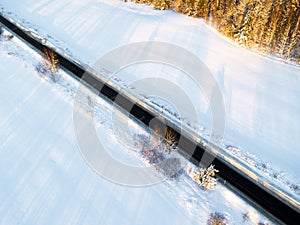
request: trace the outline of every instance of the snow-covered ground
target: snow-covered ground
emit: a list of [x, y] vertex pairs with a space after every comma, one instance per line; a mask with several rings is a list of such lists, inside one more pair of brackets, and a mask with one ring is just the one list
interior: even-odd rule
[[[5, 0], [0, 3], [3, 12], [25, 26], [31, 29], [54, 44], [85, 63], [91, 65], [100, 57], [117, 47], [127, 44], [142, 41], [161, 41], [178, 45], [197, 55], [208, 67], [216, 79], [224, 97], [226, 113], [226, 125], [223, 147], [271, 180], [284, 188], [300, 202], [299, 182], [300, 160], [300, 107], [299, 103], [300, 89], [300, 71], [299, 67], [288, 65], [241, 48], [221, 37], [212, 29], [199, 19], [189, 18], [170, 11], [154, 11], [151, 6], [140, 5], [114, 0], [60, 0], [53, 1], [43, 0], [39, 1], [29, 0], [20, 1], [10, 0]], [[119, 72], [118, 77], [127, 84], [140, 79], [154, 76], [167, 78], [183, 88], [196, 106], [202, 126], [200, 130], [205, 134], [211, 130], [211, 111], [202, 93], [192, 88], [192, 82], [186, 78], [182, 72], [150, 64], [141, 66], [135, 65]], [[191, 97], [196, 95], [200, 98]]]
[[[212, 191], [206, 191], [199, 187], [184, 170], [176, 179], [169, 179], [162, 183], [149, 187], [135, 188], [114, 184], [99, 176], [86, 164], [78, 149], [73, 131], [72, 110], [78, 82], [69, 75], [61, 71], [54, 73], [44, 70], [41, 56], [26, 46], [15, 37], [9, 40], [5, 34], [0, 37], [0, 105], [0, 188], [0, 224], [120, 224], [206, 224], [212, 213], [218, 218], [225, 218], [228, 224], [272, 224], [264, 216], [221, 183], [217, 184], [216, 189]], [[122, 113], [104, 100], [90, 93], [86, 103], [90, 101], [95, 101], [95, 124], [98, 132], [103, 135], [109, 151], [121, 161], [138, 165], [144, 165], [144, 159], [138, 154], [132, 154], [132, 149], [126, 149], [123, 145], [113, 138], [114, 134], [111, 119], [111, 108], [116, 114], [115, 118], [122, 118]], [[117, 124], [125, 126], [131, 135], [142, 134], [147, 135], [147, 129], [134, 121], [125, 124], [121, 119]], [[83, 104], [81, 113], [89, 113], [87, 105]], [[188, 163], [187, 168], [193, 168]]]

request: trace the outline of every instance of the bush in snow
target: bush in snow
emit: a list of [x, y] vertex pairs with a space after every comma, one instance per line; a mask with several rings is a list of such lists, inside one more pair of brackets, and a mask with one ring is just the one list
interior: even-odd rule
[[57, 65], [59, 61], [58, 60], [57, 58], [56, 60], [56, 55], [52, 50], [45, 48], [44, 47], [43, 59], [44, 64], [47, 69], [52, 72], [57, 72]]
[[212, 190], [214, 189], [217, 183], [216, 181], [215, 174], [219, 171], [215, 169], [213, 165], [211, 165], [207, 168], [201, 168], [198, 172], [194, 172], [193, 178], [199, 185], [205, 189]]
[[163, 142], [164, 146], [163, 147], [166, 153], [167, 152], [169, 154], [177, 148], [177, 139], [175, 131], [170, 129], [171, 128], [167, 128], [166, 133], [164, 139], [164, 144]]
[[216, 213], [212, 213], [211, 212], [210, 217], [207, 222], [207, 225], [225, 225], [227, 224], [227, 220], [224, 215], [218, 212], [214, 212]]
[[7, 36], [7, 40], [11, 40], [14, 36], [12, 34], [8, 34]]

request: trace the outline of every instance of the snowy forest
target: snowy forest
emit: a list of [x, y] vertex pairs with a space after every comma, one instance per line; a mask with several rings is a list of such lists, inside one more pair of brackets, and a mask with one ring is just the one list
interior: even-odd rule
[[180, 13], [193, 17], [202, 18], [207, 22], [214, 26], [219, 32], [245, 47], [257, 50], [264, 53], [276, 56], [283, 59], [300, 63], [300, 0], [209, 0], [133, 0], [134, 2], [141, 3], [152, 4], [155, 9], [165, 10], [172, 9]]

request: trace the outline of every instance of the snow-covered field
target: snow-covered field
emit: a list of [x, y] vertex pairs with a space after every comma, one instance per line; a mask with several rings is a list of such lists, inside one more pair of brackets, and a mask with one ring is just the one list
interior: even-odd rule
[[[300, 89], [300, 68], [271, 59], [241, 48], [221, 37], [201, 20], [186, 17], [170, 11], [154, 11], [151, 6], [139, 5], [113, 0], [92, 0], [86, 1], [78, 0], [42, 1], [26, 0], [22, 1], [6, 0], [0, 3], [3, 13], [6, 14], [67, 52], [74, 57], [89, 65], [93, 65], [96, 60], [108, 52], [119, 46], [140, 41], [161, 41], [178, 45], [197, 55], [207, 66], [216, 79], [224, 97], [226, 113], [226, 127], [224, 135], [224, 148], [239, 159], [245, 162], [272, 182], [279, 186], [300, 202], [299, 182], [300, 160], [300, 107], [299, 103]], [[170, 80], [180, 86], [192, 100], [198, 112], [201, 125], [200, 130], [205, 135], [210, 133], [211, 127], [211, 111], [201, 91], [192, 88], [192, 82], [183, 74], [179, 71], [149, 63], [142, 65], [134, 65], [121, 71], [117, 75], [126, 85], [134, 81], [152, 76], [163, 77]]]
[[[176, 179], [169, 179], [162, 183], [149, 187], [135, 188], [114, 184], [99, 176], [89, 167], [83, 159], [78, 149], [73, 131], [72, 111], [78, 82], [69, 75], [61, 71], [54, 73], [44, 70], [41, 56], [26, 46], [15, 37], [9, 40], [5, 34], [0, 37], [0, 59], [1, 63], [0, 72], [0, 180], [0, 224], [115, 224], [205, 224], [212, 218], [224, 219], [230, 224], [272, 224], [254, 208], [219, 182], [214, 191], [206, 191], [199, 187], [184, 170]], [[126, 149], [123, 145], [113, 138], [114, 134], [111, 119], [111, 108], [116, 114], [115, 118], [122, 118], [122, 113], [104, 100], [90, 93], [88, 99], [95, 102], [95, 124], [99, 133], [103, 135], [108, 148], [116, 158], [124, 162], [141, 165], [145, 163], [139, 154], [132, 154], [132, 149]], [[117, 124], [127, 126], [129, 134], [147, 134], [146, 128], [134, 121], [125, 125], [121, 119]], [[88, 113], [88, 107], [83, 103], [81, 113]], [[187, 164], [188, 169], [193, 165]]]

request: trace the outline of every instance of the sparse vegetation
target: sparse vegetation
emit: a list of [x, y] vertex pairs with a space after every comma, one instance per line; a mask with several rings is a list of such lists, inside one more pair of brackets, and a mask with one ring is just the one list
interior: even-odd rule
[[169, 154], [177, 148], [177, 137], [175, 131], [171, 129], [168, 127], [161, 127], [157, 126], [153, 128], [153, 132], [150, 139], [151, 140], [151, 144], [157, 148], [162, 150], [165, 153]]
[[290, 189], [298, 195], [300, 195], [300, 189], [299, 185], [293, 184], [292, 184], [288, 187], [290, 187]]
[[247, 222], [250, 221], [250, 217], [249, 212], [244, 213], [242, 214], [243, 220], [243, 222]]
[[155, 148], [143, 148], [141, 151], [142, 156], [151, 164], [157, 164], [164, 160], [164, 157], [162, 153], [159, 149]]
[[150, 140], [149, 143], [155, 148], [159, 149], [163, 149], [162, 143], [163, 141], [163, 136], [165, 132], [165, 128], [163, 127], [161, 127], [157, 125], [156, 124], [153, 128], [152, 133], [150, 136]]
[[179, 174], [182, 169], [182, 167], [180, 159], [175, 157], [171, 157], [171, 152], [175, 150], [177, 147], [176, 133], [172, 130], [164, 126], [154, 126], [152, 134], [148, 137], [144, 136], [140, 136], [139, 141], [142, 145], [141, 154], [144, 159], [153, 166], [164, 175], [169, 178], [178, 178]]
[[271, 167], [270, 163], [266, 162], [263, 161], [255, 158], [255, 155], [250, 154], [249, 152], [245, 152], [240, 149], [237, 147], [231, 145], [227, 145], [226, 148], [228, 150], [234, 155], [245, 161], [245, 162], [259, 170], [269, 176], [275, 179], [280, 181], [282, 183], [297, 195], [300, 195], [300, 191], [299, 185], [294, 184], [289, 181], [284, 175], [284, 172], [280, 170], [277, 170]]
[[164, 10], [172, 8], [177, 12], [191, 16], [201, 18], [215, 26], [219, 32], [235, 41], [246, 48], [256, 49], [264, 53], [274, 55], [283, 59], [300, 63], [300, 4], [299, 0], [238, 0], [234, 1], [230, 0], [220, 0], [216, 1], [210, 0], [133, 0], [133, 2], [140, 3], [152, 4], [154, 8]]
[[172, 129], [164, 127], [155, 126], [151, 135], [150, 136], [149, 140], [144, 144], [144, 148], [142, 150], [142, 154], [152, 163], [157, 163], [163, 160], [166, 157], [163, 155], [169, 155], [172, 151], [176, 149], [177, 145], [176, 134]]
[[172, 158], [165, 159], [163, 163], [159, 165], [161, 167], [159, 168], [166, 177], [171, 178], [178, 178], [178, 177], [181, 173], [182, 164], [181, 163], [179, 158], [172, 157]]
[[256, 225], [271, 225], [269, 223], [265, 222], [260, 222]]
[[214, 189], [217, 183], [216, 181], [215, 174], [219, 171], [215, 169], [213, 165], [211, 165], [207, 168], [201, 168], [199, 171], [195, 172], [194, 173], [193, 177], [194, 181], [196, 181], [199, 185], [205, 189], [212, 190]]
[[209, 218], [207, 222], [207, 225], [225, 225], [227, 224], [227, 220], [225, 216], [222, 214], [218, 212], [214, 212], [216, 213], [211, 213]]
[[51, 81], [51, 82], [55, 83], [59, 82], [59, 78], [60, 79], [58, 75], [52, 71], [47, 68], [46, 67], [44, 63], [37, 63], [39, 64], [35, 65], [35, 69], [39, 76], [43, 79]]
[[57, 58], [56, 60], [56, 54], [51, 50], [47, 48], [44, 48], [43, 58], [43, 62], [45, 66], [49, 71], [53, 72], [57, 72], [57, 65], [59, 61], [58, 60]]

